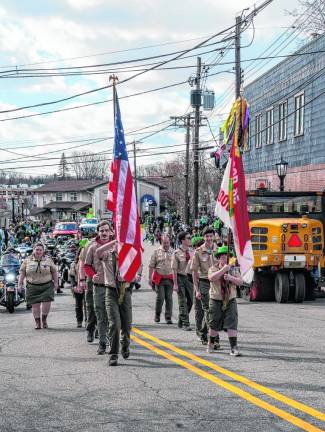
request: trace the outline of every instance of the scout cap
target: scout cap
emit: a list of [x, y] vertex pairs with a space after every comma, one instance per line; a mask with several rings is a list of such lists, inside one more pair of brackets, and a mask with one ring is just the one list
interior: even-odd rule
[[219, 247], [215, 254], [216, 258], [217, 257], [221, 255], [227, 255], [228, 253], [228, 246], [222, 245], [224, 246]]
[[201, 236], [193, 236], [191, 242], [192, 242], [192, 246], [195, 247], [197, 242], [202, 241], [204, 241], [204, 238]]
[[80, 248], [84, 248], [87, 244], [88, 243], [88, 239], [86, 237], [85, 239], [81, 239], [79, 242], [79, 246]]

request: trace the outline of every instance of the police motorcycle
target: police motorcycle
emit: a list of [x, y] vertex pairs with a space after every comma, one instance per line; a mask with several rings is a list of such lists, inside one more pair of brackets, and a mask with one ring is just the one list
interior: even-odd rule
[[15, 250], [18, 254], [20, 261], [22, 261], [32, 254], [33, 249], [30, 243], [31, 242], [23, 242], [15, 247]]
[[18, 278], [20, 265], [20, 261], [14, 249], [10, 247], [2, 256], [0, 262], [0, 305], [6, 308], [9, 313], [13, 313], [16, 307], [20, 304], [25, 301], [25, 292], [18, 292]]
[[58, 260], [59, 272], [59, 286], [60, 288], [64, 288], [65, 283], [68, 283], [70, 279], [70, 275], [69, 274], [71, 265], [74, 261], [76, 257], [77, 251], [77, 247], [74, 242], [71, 242], [68, 246], [60, 255]]
[[52, 258], [55, 263], [56, 263], [57, 259], [57, 244], [55, 239], [51, 238], [47, 238], [45, 242], [45, 246], [47, 254]]

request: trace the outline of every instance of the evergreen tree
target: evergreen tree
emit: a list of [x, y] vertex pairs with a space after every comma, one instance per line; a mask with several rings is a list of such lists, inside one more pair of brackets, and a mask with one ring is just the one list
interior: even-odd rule
[[69, 170], [68, 163], [64, 152], [62, 154], [59, 166], [59, 171], [58, 176], [60, 180], [64, 180], [67, 179]]

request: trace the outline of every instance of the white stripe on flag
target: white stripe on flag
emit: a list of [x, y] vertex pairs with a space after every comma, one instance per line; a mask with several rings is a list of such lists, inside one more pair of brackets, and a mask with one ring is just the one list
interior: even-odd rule
[[136, 225], [137, 215], [137, 205], [134, 185], [132, 180], [132, 193], [131, 204], [129, 220], [128, 226], [128, 230], [126, 239], [126, 243], [134, 243], [135, 239], [136, 232], [136, 228], [137, 224]]
[[126, 181], [128, 169], [128, 161], [121, 160], [120, 162], [119, 177], [118, 188], [117, 192], [116, 215], [116, 229], [117, 231], [116, 236], [118, 239], [121, 237], [120, 232], [123, 213], [124, 194], [125, 194]]
[[137, 251], [136, 249], [132, 247], [127, 254], [123, 262], [120, 266], [120, 271], [121, 275], [125, 275], [129, 269], [131, 265], [136, 257], [138, 252]]

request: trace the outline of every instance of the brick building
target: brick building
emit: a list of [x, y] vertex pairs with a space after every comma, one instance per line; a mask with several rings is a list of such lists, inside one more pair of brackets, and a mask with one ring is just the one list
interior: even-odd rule
[[280, 161], [281, 155], [288, 163], [288, 170], [285, 182], [285, 190], [298, 191], [323, 191], [325, 187], [325, 35], [317, 37], [247, 86], [244, 90], [244, 94], [250, 106], [251, 125], [250, 130], [249, 150], [243, 154], [247, 182], [246, 186], [248, 190], [254, 190], [263, 181], [273, 190], [278, 190], [279, 182], [275, 164]]

